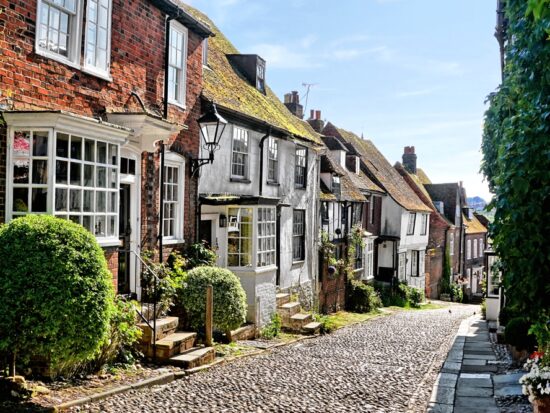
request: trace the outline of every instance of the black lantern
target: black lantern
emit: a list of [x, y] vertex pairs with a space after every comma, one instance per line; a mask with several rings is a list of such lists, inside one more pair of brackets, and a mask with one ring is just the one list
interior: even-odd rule
[[226, 215], [222, 214], [219, 217], [219, 227], [221, 228], [225, 228], [227, 225], [227, 219]]
[[193, 176], [197, 172], [199, 168], [206, 164], [212, 163], [214, 159], [214, 153], [219, 147], [219, 142], [223, 134], [225, 128], [228, 122], [223, 117], [218, 114], [215, 104], [213, 102], [209, 110], [197, 120], [199, 127], [202, 140], [202, 147], [208, 154], [208, 158], [203, 158], [193, 159], [192, 166], [192, 172]]

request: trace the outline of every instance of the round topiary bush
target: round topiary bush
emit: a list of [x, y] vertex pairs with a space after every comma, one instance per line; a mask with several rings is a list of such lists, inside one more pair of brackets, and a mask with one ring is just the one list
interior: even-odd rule
[[105, 257], [94, 236], [82, 227], [72, 222], [45, 215], [29, 215], [12, 221], [0, 228], [0, 310], [0, 353], [4, 351], [16, 356], [16, 360], [28, 360], [31, 356], [48, 360], [51, 372], [58, 372], [93, 358], [98, 352], [108, 336], [110, 319], [114, 309], [113, 302], [114, 292], [110, 273], [107, 268]]
[[215, 327], [222, 331], [229, 331], [239, 327], [245, 322], [247, 309], [246, 294], [236, 275], [227, 269], [216, 267], [202, 266], [189, 271], [178, 292], [179, 299], [187, 313], [189, 323], [192, 328], [199, 329], [203, 328], [205, 324], [206, 294], [207, 285], [213, 285], [213, 322]]
[[382, 306], [382, 301], [373, 286], [364, 283], [358, 280], [351, 280], [346, 287], [346, 291], [347, 295], [346, 300], [346, 307], [348, 311], [361, 313], [365, 313], [376, 310]]
[[519, 350], [533, 351], [536, 345], [536, 338], [528, 333], [531, 323], [525, 318], [521, 317], [517, 317], [511, 319], [507, 324], [504, 332], [505, 334], [505, 341]]

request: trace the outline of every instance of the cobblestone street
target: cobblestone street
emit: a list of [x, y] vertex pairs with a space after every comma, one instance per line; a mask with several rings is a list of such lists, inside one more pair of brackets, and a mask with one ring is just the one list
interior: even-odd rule
[[476, 306], [454, 305], [450, 309], [415, 311], [405, 311], [339, 330], [333, 334], [282, 347], [259, 356], [244, 359], [200, 373], [166, 385], [119, 395], [72, 411], [109, 412], [366, 412], [424, 412], [437, 374], [461, 320], [480, 308]]

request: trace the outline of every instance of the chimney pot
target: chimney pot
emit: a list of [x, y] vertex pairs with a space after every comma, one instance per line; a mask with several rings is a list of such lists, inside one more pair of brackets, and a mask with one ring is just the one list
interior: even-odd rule
[[315, 112], [312, 108], [312, 110], [310, 110], [310, 119], [315, 119]]
[[320, 120], [321, 118], [321, 112], [320, 110], [316, 110], [315, 113], [315, 118], [316, 120]]
[[415, 150], [414, 146], [407, 146], [405, 147], [404, 148], [404, 153], [402, 157], [402, 160], [404, 168], [409, 172], [415, 174], [417, 173], [417, 155], [415, 154]]

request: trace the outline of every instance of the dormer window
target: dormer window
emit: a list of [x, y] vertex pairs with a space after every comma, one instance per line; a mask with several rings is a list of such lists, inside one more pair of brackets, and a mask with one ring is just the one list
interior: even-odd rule
[[340, 177], [338, 176], [333, 176], [332, 179], [332, 192], [335, 194], [340, 194], [341, 186]]
[[256, 88], [263, 93], [265, 93], [265, 62], [258, 59], [257, 63], [256, 76]]

